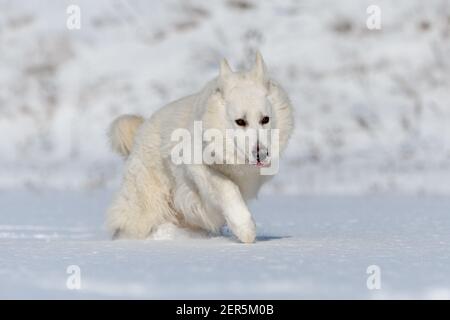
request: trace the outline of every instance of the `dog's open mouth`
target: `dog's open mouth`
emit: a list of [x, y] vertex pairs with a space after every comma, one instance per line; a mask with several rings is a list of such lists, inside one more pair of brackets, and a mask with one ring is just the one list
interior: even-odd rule
[[271, 166], [271, 162], [270, 160], [268, 161], [263, 161], [258, 160], [254, 161], [250, 161], [249, 164], [258, 168], [266, 168]]
[[261, 162], [259, 161], [255, 163], [255, 166], [259, 168], [263, 168], [270, 167], [270, 162]]

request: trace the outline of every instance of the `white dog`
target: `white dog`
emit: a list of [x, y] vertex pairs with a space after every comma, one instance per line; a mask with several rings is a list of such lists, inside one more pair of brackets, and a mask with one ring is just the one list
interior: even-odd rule
[[[294, 126], [291, 104], [284, 90], [269, 78], [261, 55], [257, 52], [255, 66], [248, 72], [233, 72], [225, 59], [221, 63], [219, 76], [210, 82], [198, 93], [182, 98], [163, 107], [146, 120], [139, 116], [125, 115], [118, 118], [111, 125], [110, 136], [113, 149], [127, 158], [123, 183], [108, 212], [107, 221], [114, 238], [146, 238], [162, 224], [171, 223], [183, 228], [190, 228], [216, 233], [226, 224], [235, 235], [244, 243], [254, 242], [256, 235], [255, 224], [246, 202], [256, 196], [260, 188], [271, 176], [260, 174], [261, 167], [266, 167], [280, 155], [268, 153], [275, 144], [280, 153], [285, 148]], [[211, 164], [175, 164], [171, 156], [171, 152], [176, 144], [171, 137], [174, 131], [181, 128], [193, 133], [194, 121], [202, 121], [203, 128], [213, 128], [223, 133], [228, 129], [244, 130], [255, 129], [279, 129], [278, 141], [271, 141], [271, 147], [264, 145], [258, 140], [251, 152], [238, 152], [238, 156], [244, 159], [244, 164], [215, 163]], [[225, 155], [235, 151], [226, 149]]]

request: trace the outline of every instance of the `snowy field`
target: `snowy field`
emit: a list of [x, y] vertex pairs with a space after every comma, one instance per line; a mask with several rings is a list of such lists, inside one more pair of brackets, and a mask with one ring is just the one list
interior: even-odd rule
[[[362, 298], [366, 299], [391, 298], [450, 298], [450, 222], [448, 218], [450, 199], [441, 197], [372, 196], [362, 197], [342, 196], [318, 197], [275, 197], [259, 199], [252, 207], [258, 226], [258, 241], [252, 245], [239, 244], [231, 237], [200, 238], [178, 232], [160, 232], [158, 240], [136, 241], [110, 241], [102, 228], [103, 218], [102, 214], [111, 196], [111, 192], [67, 192], [37, 193], [5, 192], [0, 195], [0, 298], [191, 298]], [[81, 270], [81, 290], [69, 290], [66, 286], [68, 265], [78, 265]], [[378, 265], [381, 271], [381, 290], [367, 290], [367, 267], [371, 265]]]

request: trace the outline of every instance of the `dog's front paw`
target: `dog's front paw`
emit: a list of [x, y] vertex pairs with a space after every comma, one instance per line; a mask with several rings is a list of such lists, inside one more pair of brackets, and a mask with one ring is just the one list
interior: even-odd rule
[[256, 228], [255, 224], [253, 220], [250, 220], [245, 223], [237, 225], [231, 225], [230, 227], [233, 232], [240, 241], [244, 243], [251, 243], [255, 242], [256, 234]]

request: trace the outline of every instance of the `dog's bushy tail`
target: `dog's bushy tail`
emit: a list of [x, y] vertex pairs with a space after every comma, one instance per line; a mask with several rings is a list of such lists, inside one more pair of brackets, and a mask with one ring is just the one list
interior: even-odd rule
[[135, 135], [137, 130], [141, 125], [144, 121], [143, 117], [135, 115], [122, 115], [115, 119], [110, 126], [108, 135], [109, 135], [111, 145], [113, 150], [119, 154], [126, 158], [130, 154], [133, 144]]

